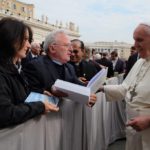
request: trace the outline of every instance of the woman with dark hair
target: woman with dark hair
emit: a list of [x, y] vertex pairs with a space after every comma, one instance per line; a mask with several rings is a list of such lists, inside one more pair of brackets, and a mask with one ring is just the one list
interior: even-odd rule
[[27, 51], [30, 47], [30, 43], [32, 39], [32, 32], [31, 28], [22, 22], [12, 18], [4, 18], [0, 20], [0, 128], [3, 128], [22, 123], [29, 119], [44, 113], [46, 113], [50, 111], [57, 111], [60, 109], [57, 107], [47, 102], [47, 101], [43, 102], [37, 101], [39, 102], [34, 102], [26, 103], [24, 102], [27, 97], [29, 93], [28, 86], [24, 76], [23, 75], [21, 71], [18, 71], [17, 64], [21, 59], [26, 57], [26, 53]]

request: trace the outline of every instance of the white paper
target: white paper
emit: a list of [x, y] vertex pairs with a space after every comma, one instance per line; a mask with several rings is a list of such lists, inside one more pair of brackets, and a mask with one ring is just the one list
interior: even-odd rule
[[42, 101], [42, 102], [46, 100], [53, 104], [58, 105], [59, 99], [58, 98], [53, 96], [49, 96], [42, 94], [34, 92], [31, 92], [25, 101], [26, 102], [31, 102]]
[[100, 87], [101, 86], [105, 83], [107, 75], [107, 69], [101, 69], [89, 82], [87, 86], [89, 89], [90, 87], [91, 93], [95, 93]]
[[95, 93], [99, 88], [102, 84], [103, 85], [106, 79], [107, 73], [107, 69], [103, 69], [97, 73], [89, 82], [87, 86], [88, 87], [86, 87], [72, 83], [65, 81], [57, 79], [54, 85], [55, 89], [61, 91], [68, 94], [68, 97], [65, 97], [71, 100], [76, 101], [80, 103], [87, 104], [89, 100], [89, 98], [91, 94], [91, 93]]
[[68, 94], [68, 97], [65, 97], [71, 100], [76, 101], [83, 104], [87, 104], [89, 99], [90, 93], [90, 88], [89, 88], [79, 85], [72, 83], [57, 79], [54, 85], [54, 86], [56, 89]]

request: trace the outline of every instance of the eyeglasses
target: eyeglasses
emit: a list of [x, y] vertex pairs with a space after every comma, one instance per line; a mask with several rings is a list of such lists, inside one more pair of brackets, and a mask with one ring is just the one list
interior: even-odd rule
[[77, 50], [73, 50], [72, 53], [76, 54], [80, 51]]
[[63, 46], [67, 48], [71, 48], [70, 47], [72, 48], [72, 45], [70, 44], [60, 44], [54, 43], [53, 45]]

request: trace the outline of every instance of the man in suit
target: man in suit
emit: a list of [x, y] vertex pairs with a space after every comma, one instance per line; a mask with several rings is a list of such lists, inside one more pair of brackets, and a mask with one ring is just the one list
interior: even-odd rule
[[107, 57], [108, 54], [105, 52], [102, 54], [102, 58], [98, 60], [96, 60], [96, 62], [105, 67], [108, 67], [108, 71], [107, 76], [109, 78], [114, 76], [113, 65], [112, 63]]
[[136, 53], [135, 53], [130, 56], [129, 57], [126, 64], [126, 69], [124, 77], [125, 78], [128, 74], [135, 63], [139, 58], [139, 55], [137, 51]]
[[126, 68], [124, 76], [124, 79], [126, 77], [135, 63], [139, 58], [140, 58], [138, 53], [135, 47], [136, 46], [131, 46], [130, 51], [130, 55], [127, 61], [126, 62]]
[[[70, 61], [71, 51], [72, 53], [72, 48], [69, 37], [68, 36], [63, 30], [56, 30], [58, 31], [51, 32], [46, 38], [44, 42], [44, 51], [45, 49], [47, 55], [38, 58], [32, 61], [25, 66], [24, 71], [24, 72], [28, 79], [31, 90], [37, 92], [43, 93], [51, 95], [51, 93], [54, 95], [58, 96], [62, 96], [60, 92], [55, 90], [53, 87], [54, 82], [55, 84], [56, 79], [59, 79], [78, 84], [82, 84], [78, 79], [71, 64], [66, 63]], [[95, 103], [96, 99], [96, 95], [91, 95], [91, 98], [89, 102], [89, 106], [93, 106], [90, 103]]]
[[25, 65], [34, 59], [35, 59], [39, 56], [41, 49], [40, 44], [36, 42], [32, 42], [31, 44], [31, 48], [26, 57], [27, 58], [22, 59], [21, 65], [23, 66], [21, 67], [25, 67]]
[[[84, 57], [85, 53], [85, 49], [83, 41], [82, 41], [78, 39], [75, 39], [71, 41], [72, 47], [73, 49], [71, 57], [71, 61], [70, 62], [73, 66], [75, 70], [77, 76], [81, 81], [85, 82], [90, 80], [100, 69], [98, 70], [97, 69], [93, 63], [88, 61], [89, 60], [85, 60]], [[98, 67], [100, 68], [100, 66]]]
[[111, 61], [113, 64], [113, 71], [118, 74], [124, 73], [125, 69], [125, 62], [118, 57], [118, 53], [116, 51], [112, 51], [111, 54]]

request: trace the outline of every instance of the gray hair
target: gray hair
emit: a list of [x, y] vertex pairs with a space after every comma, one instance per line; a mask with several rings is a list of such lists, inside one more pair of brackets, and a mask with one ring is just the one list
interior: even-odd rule
[[31, 49], [33, 48], [37, 48], [36, 47], [41, 45], [39, 44], [41, 43], [33, 42], [31, 44]]
[[143, 22], [138, 25], [144, 25], [150, 27], [150, 23], [144, 22]]
[[145, 28], [146, 31], [149, 35], [150, 33], [150, 23], [144, 22], [143, 22], [138, 25], [142, 25], [146, 27], [148, 28]]
[[57, 35], [62, 34], [66, 34], [67, 35], [66, 31], [62, 30], [56, 30], [48, 34], [46, 38], [45, 39], [43, 47], [46, 52], [48, 51], [48, 49], [49, 45], [50, 45], [56, 42], [56, 39]]

